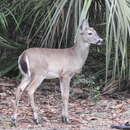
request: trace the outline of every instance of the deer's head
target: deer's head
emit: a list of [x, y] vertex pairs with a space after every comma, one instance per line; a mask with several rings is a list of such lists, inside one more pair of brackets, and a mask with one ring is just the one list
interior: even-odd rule
[[95, 28], [90, 27], [87, 20], [83, 20], [81, 25], [80, 26], [79, 32], [82, 39], [84, 43], [91, 44], [101, 45], [103, 41], [103, 39], [99, 37], [97, 33], [94, 29]]

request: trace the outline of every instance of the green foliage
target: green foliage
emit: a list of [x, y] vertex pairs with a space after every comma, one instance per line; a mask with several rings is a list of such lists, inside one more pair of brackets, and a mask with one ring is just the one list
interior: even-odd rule
[[86, 78], [86, 76], [82, 74], [83, 75], [77, 75], [74, 80], [74, 85], [80, 85], [78, 84], [88, 85], [86, 86], [91, 87], [95, 85], [94, 79], [96, 79], [94, 77], [90, 77]]
[[[107, 74], [109, 70], [112, 69], [112, 78], [115, 79], [115, 78], [122, 79], [126, 79], [130, 76], [129, 73], [129, 66], [128, 51], [127, 53], [128, 47], [128, 43], [129, 43], [128, 39], [130, 35], [130, 3], [126, 0], [121, 1], [117, 0], [112, 0], [114, 1], [108, 0], [106, 0], [106, 38], [106, 66]], [[106, 74], [106, 79], [107, 77], [107, 75]], [[110, 60], [113, 59], [112, 61]]]
[[[103, 66], [102, 70], [106, 69], [106, 81], [112, 79], [126, 79], [130, 76], [129, 57], [130, 53], [129, 49], [130, 27], [130, 2], [127, 0], [95, 0], [97, 1], [89, 0], [11, 0], [1, 0], [0, 3], [0, 55], [1, 53], [0, 63], [2, 67], [0, 69], [0, 74], [3, 75], [11, 71], [16, 71], [17, 61], [18, 57], [22, 51], [28, 48], [33, 47], [42, 47], [61, 48], [73, 46], [73, 42], [76, 37], [73, 37], [77, 34], [79, 25], [84, 18], [88, 18], [91, 26], [92, 25], [101, 33], [101, 37], [104, 37], [106, 41], [106, 68]], [[83, 83], [88, 84], [93, 86], [93, 80], [82, 79], [83, 77], [80, 78], [83, 80], [77, 81]], [[7, 66], [3, 64], [6, 61]]]
[[76, 86], [78, 85], [83, 87], [81, 88], [85, 91], [83, 92], [87, 91], [85, 92], [90, 96], [88, 97], [95, 98], [96, 98], [101, 95], [100, 91], [103, 85], [103, 83], [99, 82], [94, 75], [92, 77], [92, 75], [88, 77], [87, 77], [83, 74], [79, 74], [81, 75], [76, 75], [73, 81], [73, 85]]
[[[11, 63], [10, 60], [17, 59], [19, 55], [24, 49], [32, 47], [54, 47], [58, 48], [63, 47], [72, 46], [73, 42], [71, 41], [74, 40], [74, 35], [76, 32], [79, 24], [86, 15], [91, 4], [91, 0], [80, 1], [80, 0], [75, 1], [73, 0], [12, 0], [14, 1], [7, 0], [6, 0], [1, 1], [0, 11], [1, 9], [0, 18], [0, 26], [2, 26], [1, 30], [0, 31], [0, 46], [2, 47], [0, 51], [5, 53], [7, 53], [5, 54], [0, 55], [5, 58], [1, 58], [1, 63], [6, 59], [8, 66], [3, 65], [0, 70], [0, 74], [2, 75], [8, 72], [13, 68], [15, 69], [15, 64], [14, 67], [9, 67]], [[8, 55], [8, 51], [13, 52], [14, 51], [18, 53], [10, 53], [11, 56], [9, 60]]]

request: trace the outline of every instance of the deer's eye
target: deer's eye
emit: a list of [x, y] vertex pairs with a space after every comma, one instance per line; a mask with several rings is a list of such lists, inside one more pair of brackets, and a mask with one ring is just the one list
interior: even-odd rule
[[92, 32], [88, 32], [88, 35], [92, 35]]

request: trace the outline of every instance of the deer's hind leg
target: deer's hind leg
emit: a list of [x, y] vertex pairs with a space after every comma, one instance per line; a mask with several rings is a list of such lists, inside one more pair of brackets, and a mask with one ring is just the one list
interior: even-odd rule
[[18, 111], [18, 107], [19, 101], [21, 98], [22, 93], [28, 85], [29, 84], [31, 79], [29, 78], [31, 77], [25, 76], [24, 75], [23, 79], [22, 79], [20, 84], [16, 90], [16, 100], [14, 106], [14, 113], [11, 119], [12, 123], [14, 123], [15, 124], [17, 119]]
[[27, 89], [28, 93], [31, 106], [33, 110], [34, 120], [36, 124], [37, 124], [41, 123], [39, 121], [38, 115], [37, 108], [35, 105], [34, 100], [34, 93], [39, 86], [41, 84], [45, 77], [41, 75], [42, 76], [36, 75], [34, 75], [33, 79], [29, 85]]

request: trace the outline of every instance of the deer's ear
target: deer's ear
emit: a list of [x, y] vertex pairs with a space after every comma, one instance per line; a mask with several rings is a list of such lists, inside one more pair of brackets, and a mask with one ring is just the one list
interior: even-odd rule
[[84, 32], [86, 29], [87, 27], [88, 29], [89, 25], [88, 20], [84, 19], [81, 24], [80, 27], [80, 34], [84, 33]]

